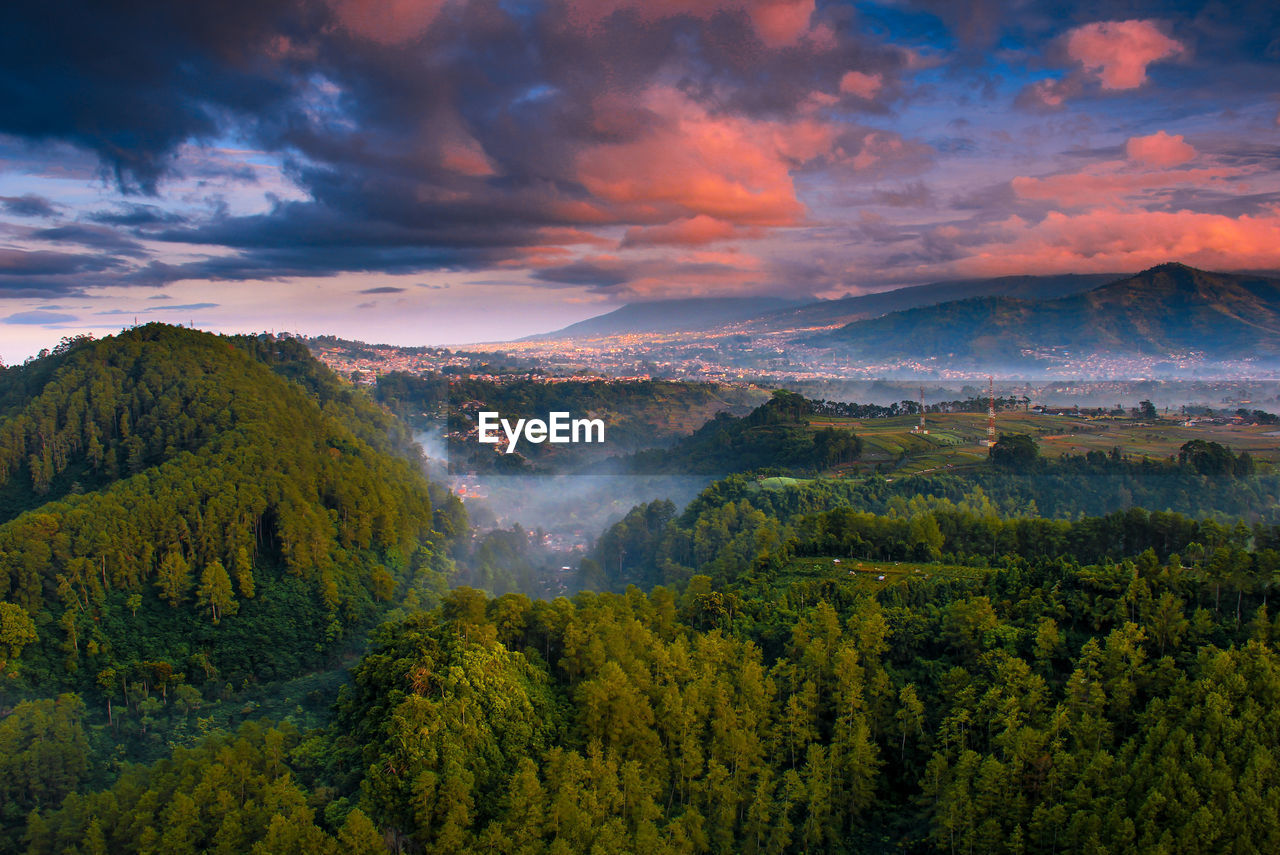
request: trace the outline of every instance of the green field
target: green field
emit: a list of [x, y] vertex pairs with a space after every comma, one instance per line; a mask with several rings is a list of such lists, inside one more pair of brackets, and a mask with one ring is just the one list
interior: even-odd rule
[[[1179, 421], [1149, 423], [1016, 412], [1004, 412], [996, 414], [996, 433], [1024, 433], [1036, 437], [1043, 456], [1051, 458], [1094, 451], [1108, 452], [1117, 447], [1126, 455], [1164, 459], [1177, 455], [1182, 444], [1199, 438], [1225, 445], [1237, 453], [1247, 450], [1257, 461], [1280, 462], [1280, 430], [1276, 426], [1199, 424], [1188, 428]], [[927, 435], [911, 432], [919, 423], [918, 415], [884, 419], [863, 419], [812, 417], [808, 423], [815, 429], [827, 427], [853, 430], [864, 440], [863, 453], [857, 462], [840, 468], [841, 473], [852, 474], [878, 470], [893, 477], [980, 464], [987, 459], [986, 439], [987, 415], [977, 413], [931, 414], [926, 417]]]

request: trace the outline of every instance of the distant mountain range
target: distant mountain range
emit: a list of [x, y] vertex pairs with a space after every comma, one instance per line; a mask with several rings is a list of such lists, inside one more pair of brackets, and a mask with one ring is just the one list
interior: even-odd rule
[[1210, 360], [1280, 359], [1280, 276], [1274, 273], [1236, 274], [1208, 272], [1169, 262], [1134, 275], [1114, 274], [1019, 276], [937, 283], [868, 295], [802, 303], [769, 298], [672, 300], [632, 305], [537, 338], [550, 339], [693, 330], [749, 334], [780, 333], [798, 343], [869, 363], [932, 358], [958, 365], [1023, 365], [1091, 353], [1154, 357], [1198, 351]]
[[587, 319], [551, 333], [529, 337], [523, 340], [586, 338], [639, 333], [652, 333], [705, 330], [802, 305], [802, 301], [773, 297], [745, 297], [741, 298], [699, 298], [677, 299], [628, 304], [609, 313]]
[[851, 323], [836, 331], [808, 337], [805, 342], [875, 361], [913, 356], [946, 358], [958, 363], [1020, 362], [1028, 351], [1056, 349], [1067, 352], [1154, 356], [1198, 350], [1214, 360], [1280, 356], [1280, 279], [1257, 275], [1212, 273], [1171, 262], [1081, 293], [1056, 299], [1025, 299], [997, 296], [954, 301]]
[[1033, 299], [1049, 299], [1079, 293], [1125, 276], [1120, 274], [1071, 274], [1051, 276], [1015, 276], [942, 282], [832, 300], [804, 301], [773, 297], [675, 299], [631, 304], [549, 333], [532, 336], [524, 340], [548, 340], [599, 337], [628, 334], [708, 330], [727, 326], [742, 332], [766, 332], [833, 327], [909, 309], [976, 297], [1001, 296]]
[[819, 301], [754, 317], [742, 323], [745, 331], [774, 331], [835, 326], [920, 307], [977, 297], [998, 296], [1031, 299], [1049, 299], [1080, 293], [1120, 278], [1126, 274], [1071, 274], [1052, 276], [1015, 276], [942, 282], [871, 294]]

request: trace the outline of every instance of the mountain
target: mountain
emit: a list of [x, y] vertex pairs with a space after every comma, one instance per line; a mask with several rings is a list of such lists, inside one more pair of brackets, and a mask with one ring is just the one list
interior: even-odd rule
[[6, 665], [31, 686], [92, 685], [130, 701], [133, 682], [158, 688], [185, 679], [267, 680], [293, 675], [322, 661], [352, 630], [365, 625], [416, 577], [446, 567], [443, 530], [459, 526], [457, 501], [423, 479], [407, 429], [356, 389], [341, 383], [298, 342], [267, 337], [224, 337], [152, 323], [103, 340], [71, 340], [47, 357], [0, 373], [0, 607], [4, 624], [24, 627]]
[[531, 337], [525, 340], [584, 338], [641, 333], [697, 331], [745, 320], [767, 313], [802, 305], [801, 301], [775, 297], [743, 297], [739, 298], [688, 298], [628, 304], [612, 312], [582, 321], [553, 332]]
[[839, 330], [808, 339], [812, 344], [832, 347], [870, 361], [910, 357], [947, 359], [957, 362], [1027, 361], [1030, 351], [1160, 356], [1197, 351], [1217, 360], [1280, 356], [1280, 279], [1260, 275], [1212, 273], [1171, 262], [1078, 294], [1053, 300], [1032, 300], [998, 296], [980, 297], [909, 310], [849, 324]]
[[1028, 299], [1049, 299], [1077, 294], [1118, 279], [1125, 274], [1065, 274], [1053, 276], [1034, 276], [1026, 275], [950, 281], [896, 289], [890, 291], [815, 302], [792, 308], [773, 311], [742, 322], [744, 331], [780, 331], [841, 325], [905, 310], [976, 297], [1000, 296]]

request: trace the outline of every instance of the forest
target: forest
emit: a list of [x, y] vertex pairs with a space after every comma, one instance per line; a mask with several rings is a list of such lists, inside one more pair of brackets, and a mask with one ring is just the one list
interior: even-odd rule
[[[1280, 847], [1280, 625], [1268, 598], [1280, 580], [1276, 474], [1223, 446], [1189, 444], [1174, 461], [1129, 460], [1122, 452], [1040, 460], [1033, 441], [1004, 437], [988, 465], [925, 477], [784, 478], [784, 463], [715, 480], [684, 509], [664, 499], [639, 506], [601, 534], [578, 568], [588, 590], [549, 600], [458, 585], [479, 566], [523, 574], [523, 532], [473, 532], [461, 502], [425, 479], [406, 427], [369, 395], [335, 378], [290, 339], [225, 337], [151, 324], [102, 341], [70, 340], [50, 356], [0, 372], [0, 851], [36, 853], [310, 853], [1273, 852]], [[715, 426], [745, 453], [790, 435], [811, 403], [783, 392], [747, 416]], [[714, 446], [700, 430], [678, 447], [693, 455]], [[795, 457], [841, 452], [810, 441]]]

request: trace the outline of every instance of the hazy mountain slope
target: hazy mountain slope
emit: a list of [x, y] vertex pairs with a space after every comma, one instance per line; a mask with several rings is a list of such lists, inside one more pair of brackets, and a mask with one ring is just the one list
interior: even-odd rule
[[1028, 299], [1049, 299], [1073, 295], [1121, 278], [1125, 274], [1067, 274], [1055, 276], [1016, 276], [943, 282], [897, 289], [884, 292], [811, 303], [795, 308], [779, 310], [742, 322], [744, 330], [765, 331], [830, 326], [872, 318], [894, 312], [976, 297], [1001, 296]]
[[580, 338], [635, 333], [701, 330], [751, 318], [765, 313], [800, 305], [799, 301], [776, 297], [745, 297], [741, 298], [691, 298], [628, 304], [612, 312], [582, 321], [556, 331], [529, 338], [542, 339]]
[[1077, 295], [1054, 300], [1027, 300], [1004, 297], [977, 298], [910, 310], [852, 324], [811, 340], [873, 359], [913, 356], [933, 356], [972, 361], [1019, 359], [1024, 350], [1057, 348], [1080, 352], [1100, 351], [1119, 354], [1161, 355], [1196, 350], [1218, 359], [1280, 354], [1280, 280], [1253, 275], [1210, 273], [1178, 264], [1166, 264]]

